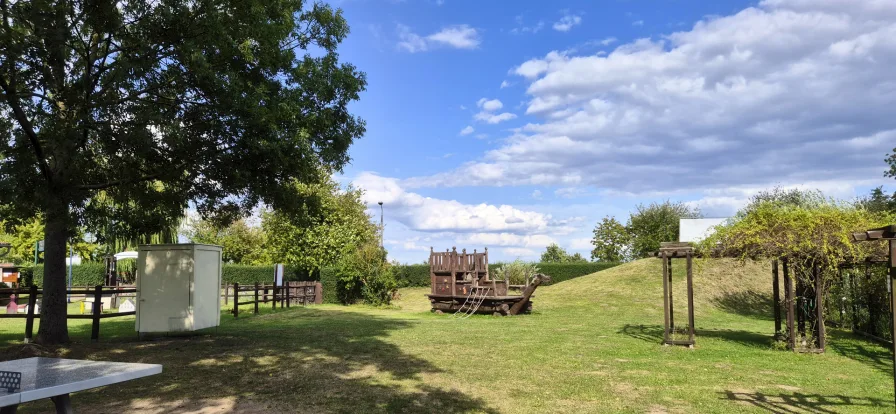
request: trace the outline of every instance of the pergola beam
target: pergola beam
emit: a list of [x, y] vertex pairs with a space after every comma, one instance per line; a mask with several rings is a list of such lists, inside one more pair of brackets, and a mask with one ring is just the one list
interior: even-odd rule
[[892, 225], [861, 232], [856, 232], [852, 234], [853, 241], [859, 242], [864, 241], [887, 240], [896, 239], [896, 225]]

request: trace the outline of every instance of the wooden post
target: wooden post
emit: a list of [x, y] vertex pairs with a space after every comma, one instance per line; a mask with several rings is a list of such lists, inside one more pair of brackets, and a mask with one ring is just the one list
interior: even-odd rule
[[291, 282], [286, 282], [285, 301], [285, 305], [288, 309], [290, 306], [290, 293], [291, 285], [290, 287]]
[[278, 294], [279, 287], [278, 287], [275, 282], [272, 287], [272, 309], [276, 309], [277, 305], [278, 297], [277, 292]]
[[664, 307], [664, 344], [670, 341], [669, 333], [670, 321], [670, 297], [669, 292], [670, 288], [667, 276], [668, 270], [667, 253], [662, 252], [663, 272]]
[[[891, 294], [890, 297], [891, 302], [890, 306], [892, 314], [891, 317], [891, 329], [893, 348], [894, 386], [894, 392], [896, 392], [896, 294]], [[891, 292], [896, 282], [896, 240], [891, 239], [889, 242], [889, 285]]]
[[32, 342], [34, 319], [34, 309], [36, 305], [37, 293], [37, 287], [33, 284], [29, 287], [28, 310], [27, 308], [26, 322], [25, 337], [24, 342], [28, 343]]
[[258, 296], [259, 292], [259, 285], [257, 281], [254, 286], [254, 313], [258, 315], [259, 309], [259, 300]]
[[670, 256], [667, 258], [668, 262], [668, 269], [669, 291], [669, 306], [670, 328], [671, 332], [674, 334], [675, 325], [674, 318], [674, 308], [673, 285], [673, 274], [672, 257]]
[[795, 350], [795, 337], [794, 314], [794, 299], [793, 284], [789, 273], [788, 260], [787, 258], [782, 258], [782, 265], [785, 293], [785, 305], [787, 313], [787, 336], [788, 346], [791, 350]]
[[824, 324], [824, 279], [823, 275], [819, 270], [818, 265], [816, 262], [813, 266], [813, 274], [815, 279], [816, 307], [816, 328], [817, 346], [824, 353], [826, 341], [825, 338], [826, 328]]
[[91, 342], [97, 342], [99, 338], [100, 318], [102, 307], [102, 285], [97, 285], [94, 289], [94, 299], [92, 313], [92, 319]]
[[773, 290], [773, 309], [775, 333], [775, 339], [780, 338], [781, 332], [781, 312], [778, 265], [778, 260], [774, 259], [772, 262]]
[[228, 303], [229, 297], [229, 286], [231, 285], [225, 284], [225, 295], [224, 293], [225, 305], [229, 304]]
[[238, 318], [239, 308], [238, 310], [239, 302], [239, 284], [234, 282], [233, 287], [233, 296], [234, 294], [233, 302], [234, 306], [233, 307], [233, 314], [235, 318]]
[[689, 250], [686, 257], [687, 286], [688, 304], [689, 341], [693, 342], [695, 341], [695, 327], [694, 314], [693, 291], [693, 283], [692, 260], [692, 254]]

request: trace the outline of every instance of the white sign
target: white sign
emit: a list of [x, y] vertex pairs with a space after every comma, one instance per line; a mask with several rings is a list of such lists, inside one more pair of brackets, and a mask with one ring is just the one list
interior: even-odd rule
[[282, 286], [283, 282], [284, 269], [284, 265], [282, 264], [276, 264], [275, 267], [275, 279], [274, 284], [277, 286]]

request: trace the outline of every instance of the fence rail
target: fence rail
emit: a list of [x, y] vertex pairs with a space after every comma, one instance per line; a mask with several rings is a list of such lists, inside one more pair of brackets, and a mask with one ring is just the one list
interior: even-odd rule
[[[135, 315], [135, 311], [125, 312], [102, 313], [102, 296], [108, 295], [137, 292], [136, 288], [121, 288], [98, 285], [91, 289], [73, 289], [65, 291], [69, 295], [77, 295], [82, 294], [86, 296], [93, 295], [92, 313], [88, 315], [74, 314], [66, 314], [66, 319], [92, 319], [91, 340], [95, 343], [99, 338], [100, 320], [108, 318]], [[8, 288], [0, 289], [0, 295], [7, 294], [28, 295], [27, 310], [25, 314], [13, 313], [0, 313], [0, 318], [25, 318], [26, 322], [24, 343], [32, 342], [34, 319], [40, 319], [40, 314], [35, 314], [35, 307], [37, 303], [37, 297], [43, 295], [43, 290], [33, 285], [28, 288]]]
[[[225, 286], [225, 298], [229, 297], [232, 291], [233, 307], [231, 313], [238, 319], [240, 305], [254, 305], [254, 314], [259, 312], [259, 304], [272, 303], [272, 308], [276, 309], [278, 302], [282, 308], [288, 308], [293, 304], [302, 305], [322, 303], [322, 290], [320, 282], [287, 282], [281, 286], [256, 284], [247, 286], [236, 283]], [[246, 296], [250, 296], [252, 300], [244, 300]], [[241, 295], [250, 291], [252, 295]]]

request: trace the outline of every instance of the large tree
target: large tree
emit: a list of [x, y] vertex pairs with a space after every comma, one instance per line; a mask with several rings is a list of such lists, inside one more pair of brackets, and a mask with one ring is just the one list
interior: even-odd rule
[[249, 265], [257, 265], [272, 264], [268, 252], [265, 234], [260, 227], [249, 226], [244, 219], [238, 220], [223, 228], [208, 220], [197, 219], [188, 222], [187, 236], [192, 243], [197, 243], [218, 245], [222, 247], [222, 260], [229, 263]]
[[632, 254], [637, 258], [642, 258], [659, 249], [661, 242], [679, 241], [679, 220], [683, 218], [693, 219], [702, 217], [699, 209], [680, 202], [667, 201], [660, 203], [652, 203], [648, 206], [638, 205], [635, 212], [631, 213], [627, 227], [631, 238]]
[[268, 253], [274, 262], [287, 263], [310, 272], [326, 266], [335, 265], [338, 259], [345, 253], [369, 242], [379, 242], [378, 229], [366, 211], [366, 206], [362, 200], [362, 190], [351, 187], [343, 188], [332, 177], [328, 176], [319, 183], [298, 183], [294, 186], [303, 196], [320, 200], [319, 213], [313, 216], [304, 214], [294, 215], [286, 214], [281, 211], [269, 211], [262, 214], [262, 227], [265, 234]]
[[297, 207], [313, 212], [317, 202], [296, 192], [295, 182], [317, 182], [325, 168], [339, 170], [348, 161], [347, 147], [364, 132], [364, 122], [350, 114], [347, 107], [366, 86], [365, 75], [351, 65], [340, 63], [336, 49], [349, 31], [341, 12], [322, 4], [307, 5], [303, 0], [232, 0], [98, 1], [0, 0], [0, 114], [0, 128], [6, 138], [0, 139], [0, 193], [17, 195], [0, 202], [0, 210], [11, 225], [41, 213], [45, 223], [45, 274], [42, 312], [37, 341], [44, 343], [67, 343], [64, 264], [66, 242], [81, 224], [114, 222], [147, 233], [165, 229], [191, 201], [203, 216], [227, 222], [262, 203], [286, 212]]
[[626, 227], [613, 217], [606, 216], [595, 227], [593, 231], [593, 238], [591, 243], [594, 247], [591, 253], [592, 259], [604, 262], [624, 262], [629, 259], [631, 247], [631, 238]]

